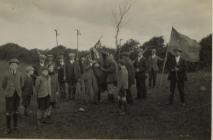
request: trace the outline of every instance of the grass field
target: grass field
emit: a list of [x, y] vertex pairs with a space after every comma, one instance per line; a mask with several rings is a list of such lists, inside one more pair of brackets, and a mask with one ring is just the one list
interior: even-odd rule
[[[163, 139], [193, 139], [207, 140], [211, 138], [211, 72], [197, 72], [188, 74], [188, 80], [186, 83], [186, 96], [187, 106], [181, 106], [178, 93], [176, 91], [174, 105], [170, 106], [167, 106], [169, 89], [168, 82], [165, 74], [162, 86], [155, 89], [148, 89], [148, 100], [137, 101], [136, 99], [133, 106], [129, 106], [129, 114], [126, 116], [122, 116], [118, 115], [116, 105], [105, 102], [99, 105], [86, 105], [78, 101], [74, 102], [66, 102], [58, 104], [56, 111], [52, 118], [53, 122], [52, 124], [44, 125], [38, 130], [33, 129], [32, 118], [20, 116], [20, 129], [18, 133], [7, 135], [2, 134], [5, 127], [4, 116], [4, 99], [2, 93], [0, 102], [0, 124], [1, 128], [0, 135], [1, 138], [118, 138]], [[5, 62], [1, 62], [0, 72], [3, 73], [6, 69]], [[84, 112], [78, 112], [79, 107], [83, 107], [87, 110]], [[200, 88], [201, 86], [205, 86], [206, 90], [201, 92]], [[2, 78], [2, 73], [0, 79]]]

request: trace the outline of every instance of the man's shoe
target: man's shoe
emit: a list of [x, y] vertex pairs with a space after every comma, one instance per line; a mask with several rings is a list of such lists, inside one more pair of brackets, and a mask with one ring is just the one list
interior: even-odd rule
[[4, 134], [6, 134], [6, 135], [11, 133], [11, 129], [6, 129], [5, 131], [4, 129]]

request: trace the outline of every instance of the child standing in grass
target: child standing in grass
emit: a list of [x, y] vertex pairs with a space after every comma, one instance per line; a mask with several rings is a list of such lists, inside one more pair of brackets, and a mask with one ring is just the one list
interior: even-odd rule
[[119, 65], [118, 80], [118, 104], [120, 112], [121, 115], [125, 115], [127, 112], [127, 101], [126, 97], [128, 88], [128, 73], [127, 69], [124, 64], [125, 64], [125, 61], [121, 59], [121, 61], [120, 59], [118, 63]]
[[11, 133], [11, 116], [13, 119], [13, 125], [14, 131], [16, 131], [18, 127], [18, 107], [20, 103], [21, 90], [23, 82], [23, 80], [21, 74], [18, 70], [19, 63], [20, 63], [18, 59], [11, 59], [9, 62], [9, 70], [4, 75], [2, 83], [2, 88], [5, 95], [6, 105], [6, 124], [7, 128], [6, 129], [5, 134]]
[[38, 120], [38, 126], [41, 123], [47, 123], [47, 113], [49, 105], [49, 100], [51, 92], [51, 85], [50, 87], [51, 83], [50, 78], [48, 74], [48, 69], [47, 67], [43, 67], [41, 71], [41, 75], [36, 79], [35, 88], [37, 94], [38, 110], [38, 114], [37, 112], [38, 118], [37, 116]]
[[24, 107], [24, 115], [27, 116], [29, 115], [29, 111], [28, 108], [30, 104], [31, 98], [33, 94], [33, 81], [32, 76], [34, 72], [34, 68], [30, 66], [29, 66], [27, 67], [26, 68], [26, 73], [24, 77], [24, 84], [22, 88], [22, 104]]
[[49, 74], [51, 90], [50, 97], [49, 106], [47, 114], [48, 119], [50, 119], [52, 112], [52, 111], [55, 107], [57, 101], [57, 97], [59, 94], [59, 88], [58, 75], [55, 71], [55, 65], [56, 64], [52, 63], [48, 65]]

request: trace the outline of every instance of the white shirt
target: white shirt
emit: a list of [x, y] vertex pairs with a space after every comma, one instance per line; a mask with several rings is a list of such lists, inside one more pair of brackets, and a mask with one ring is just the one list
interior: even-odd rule
[[64, 62], [60, 62], [61, 66], [64, 66]]
[[177, 65], [178, 64], [180, 59], [180, 56], [176, 56], [175, 58], [176, 60]]
[[44, 63], [40, 63], [40, 66], [44, 67]]
[[74, 60], [70, 60], [70, 63], [73, 64], [74, 62]]

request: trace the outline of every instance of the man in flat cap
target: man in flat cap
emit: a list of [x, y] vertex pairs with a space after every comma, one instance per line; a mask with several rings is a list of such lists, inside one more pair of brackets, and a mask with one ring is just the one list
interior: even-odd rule
[[145, 57], [143, 55], [143, 49], [139, 49], [138, 51], [138, 55], [136, 60], [134, 64], [136, 72], [135, 76], [136, 78], [137, 95], [137, 99], [146, 99], [147, 95], [146, 79], [148, 77], [146, 76], [147, 70], [147, 65]]
[[6, 129], [5, 133], [7, 134], [11, 132], [11, 116], [13, 119], [13, 127], [15, 131], [17, 130], [18, 126], [18, 108], [20, 104], [21, 90], [21, 89], [23, 85], [23, 79], [20, 72], [18, 70], [19, 63], [20, 63], [18, 59], [11, 59], [9, 62], [9, 67], [8, 71], [4, 74], [2, 82], [2, 88], [5, 96], [6, 112]]
[[134, 65], [132, 61], [129, 57], [129, 53], [128, 52], [124, 52], [122, 53], [121, 54], [121, 59], [123, 59], [125, 63], [123, 64], [126, 66], [128, 73], [128, 82], [127, 97], [127, 103], [129, 104], [133, 104], [133, 99], [131, 91], [132, 86], [135, 84], [135, 70]]
[[184, 88], [184, 83], [187, 79], [186, 72], [186, 64], [185, 60], [181, 58], [182, 50], [178, 48], [177, 48], [175, 49], [174, 50], [174, 54], [168, 63], [169, 69], [168, 81], [169, 79], [170, 81], [170, 93], [169, 104], [171, 104], [173, 103], [173, 99], [176, 86], [177, 85], [179, 92], [182, 105], [185, 105]]
[[75, 89], [77, 81], [79, 80], [81, 73], [79, 62], [80, 61], [76, 60], [76, 56], [75, 53], [69, 53], [68, 55], [69, 59], [66, 64], [66, 81], [68, 85], [68, 98], [72, 100], [76, 99], [75, 98], [75, 90], [77, 89]]

